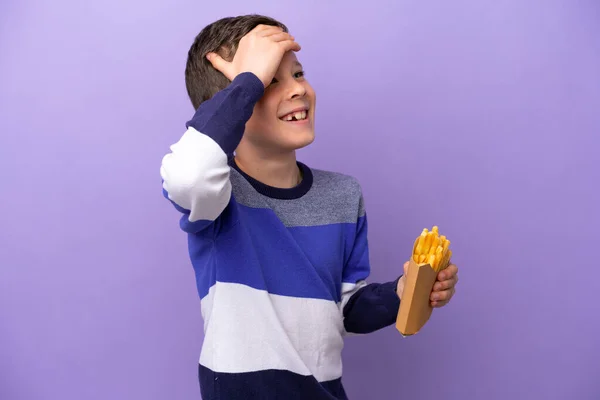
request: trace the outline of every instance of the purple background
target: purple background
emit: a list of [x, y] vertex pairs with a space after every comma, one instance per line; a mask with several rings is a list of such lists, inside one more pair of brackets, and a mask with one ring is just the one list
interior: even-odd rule
[[344, 379], [351, 399], [556, 399], [591, 400], [600, 398], [599, 246], [600, 50], [600, 4], [597, 0], [529, 1], [434, 0], [258, 2], [142, 1], [2, 1], [0, 5], [0, 312], [0, 400], [77, 399], [199, 399], [196, 374], [202, 327], [193, 275], [175, 210], [162, 198], [159, 171], [161, 157], [181, 134], [192, 110], [185, 93], [183, 74], [187, 51], [195, 35], [206, 24], [222, 16], [260, 11], [284, 20], [304, 47], [300, 57], [318, 94], [317, 142], [299, 155], [312, 166], [346, 172], [361, 179], [367, 200], [374, 282], [396, 278], [420, 229], [436, 224], [451, 238], [462, 275], [456, 298], [448, 308], [436, 311], [428, 326], [417, 336], [403, 340], [394, 328], [346, 341]]

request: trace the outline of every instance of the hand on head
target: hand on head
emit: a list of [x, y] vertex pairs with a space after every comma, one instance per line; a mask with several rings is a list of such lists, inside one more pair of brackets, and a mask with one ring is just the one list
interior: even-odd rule
[[265, 87], [269, 85], [277, 71], [280, 63], [284, 55], [287, 51], [298, 51], [302, 48], [289, 33], [284, 32], [282, 28], [275, 26], [263, 25], [259, 25], [240, 40], [237, 50], [232, 60], [228, 61], [224, 59], [218, 54], [214, 52], [207, 54], [207, 59], [212, 63], [213, 67], [225, 75], [230, 81], [234, 80], [236, 76], [244, 72], [250, 72], [254, 74], [261, 80]]

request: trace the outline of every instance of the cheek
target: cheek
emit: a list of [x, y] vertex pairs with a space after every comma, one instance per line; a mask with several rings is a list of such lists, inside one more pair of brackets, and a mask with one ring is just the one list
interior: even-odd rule
[[317, 98], [316, 93], [312, 87], [311, 86], [307, 84], [306, 89], [306, 96], [313, 104], [313, 106], [316, 105], [316, 100]]
[[261, 106], [260, 102], [255, 105], [255, 106], [252, 114], [246, 125], [248, 127], [254, 127], [259, 126], [264, 117], [264, 107]]
[[263, 104], [257, 104], [254, 109], [251, 117], [246, 124], [246, 132], [252, 135], [255, 133], [253, 132], [259, 133], [263, 135], [269, 132], [269, 127], [273, 125], [276, 121], [276, 116], [275, 111], [270, 112], [268, 107]]
[[278, 102], [272, 101], [263, 101], [256, 105], [254, 109], [253, 116], [256, 115], [257, 118], [260, 118], [263, 124], [271, 124], [277, 120]]

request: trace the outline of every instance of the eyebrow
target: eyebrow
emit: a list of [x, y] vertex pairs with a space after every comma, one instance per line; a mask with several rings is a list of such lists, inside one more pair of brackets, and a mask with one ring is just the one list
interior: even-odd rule
[[300, 62], [296, 61], [294, 62], [294, 66], [300, 66], [298, 67], [303, 68], [302, 64]]

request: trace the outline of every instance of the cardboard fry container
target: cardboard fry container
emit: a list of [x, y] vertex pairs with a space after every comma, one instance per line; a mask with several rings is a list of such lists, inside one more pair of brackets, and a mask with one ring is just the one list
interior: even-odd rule
[[[430, 265], [426, 263], [420, 264], [416, 263], [411, 256], [406, 274], [405, 286], [402, 295], [396, 323], [397, 330], [404, 336], [414, 335], [420, 331], [429, 319], [433, 311], [430, 300], [430, 296], [438, 274]], [[450, 262], [448, 253], [448, 257], [444, 257], [440, 271], [446, 268]], [[413, 255], [418, 242], [418, 238], [413, 245]]]
[[396, 327], [402, 335], [407, 336], [418, 333], [427, 322], [432, 314], [433, 309], [430, 303], [430, 296], [436, 280], [437, 274], [429, 264], [422, 264], [420, 265], [413, 261], [411, 257], [406, 275], [406, 280], [404, 290], [402, 294], [399, 310], [396, 323]]

